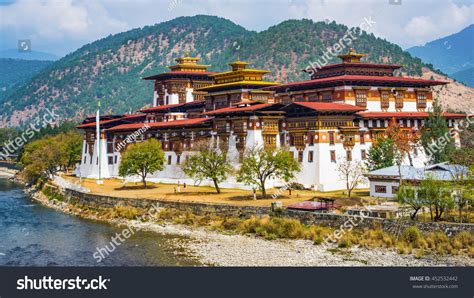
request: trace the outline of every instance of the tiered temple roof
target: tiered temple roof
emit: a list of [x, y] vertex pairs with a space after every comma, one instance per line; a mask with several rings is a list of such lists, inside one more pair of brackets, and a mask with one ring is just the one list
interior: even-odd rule
[[[271, 92], [282, 93], [349, 85], [349, 86], [401, 87], [422, 88], [449, 83], [444, 81], [440, 81], [394, 76], [394, 71], [402, 67], [398, 65], [361, 62], [365, 54], [359, 54], [351, 48], [347, 54], [340, 55], [341, 63], [324, 66], [318, 69], [313, 69], [312, 79], [280, 85], [276, 82], [265, 81], [263, 77], [270, 71], [248, 68], [249, 63], [238, 60], [230, 64], [231, 70], [218, 73], [207, 72], [208, 65], [198, 65], [199, 58], [186, 56], [176, 59], [177, 64], [169, 67], [172, 71], [144, 78], [148, 80], [164, 80], [168, 78], [203, 78], [207, 80], [211, 80], [215, 83], [195, 90], [206, 94], [205, 99], [184, 103], [164, 105], [142, 109], [136, 114], [114, 115], [102, 116], [100, 126], [110, 131], [121, 131], [139, 129], [146, 121], [154, 129], [189, 126], [193, 127], [201, 125], [207, 125], [213, 118], [253, 114], [291, 114], [294, 118], [297, 114], [322, 113], [357, 114], [357, 118], [368, 119], [413, 118], [428, 118], [428, 113], [423, 111], [413, 112], [406, 112], [402, 111], [392, 112], [382, 111], [378, 112], [366, 111], [366, 108], [344, 103], [304, 101], [293, 102], [288, 104], [274, 103], [269, 100]], [[161, 121], [160, 116], [168, 113], [180, 113], [185, 114], [187, 118], [170, 121]], [[83, 129], [95, 129], [95, 117], [90, 117], [77, 127]], [[466, 116], [461, 114], [443, 113], [446, 118], [460, 118]]]
[[207, 80], [213, 80], [209, 76], [215, 73], [211, 72], [208, 72], [207, 69], [210, 65], [204, 65], [198, 64], [199, 58], [186, 56], [174, 60], [178, 63], [169, 67], [171, 71], [142, 78], [145, 80], [163, 80], [171, 78], [197, 78]]
[[275, 82], [264, 81], [263, 76], [270, 72], [266, 70], [251, 69], [246, 67], [250, 64], [242, 61], [236, 61], [229, 64], [233, 70], [224, 72], [217, 73], [209, 75], [215, 79], [215, 84], [205, 87], [198, 89], [199, 91], [216, 92], [228, 90], [241, 89], [256, 89], [264, 87], [273, 86], [279, 84]]

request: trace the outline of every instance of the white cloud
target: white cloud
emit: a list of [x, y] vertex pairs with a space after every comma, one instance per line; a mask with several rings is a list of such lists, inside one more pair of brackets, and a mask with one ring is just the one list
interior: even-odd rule
[[159, 23], [176, 17], [200, 14], [217, 15], [228, 19], [251, 30], [264, 30], [285, 20], [292, 19], [310, 18], [316, 21], [332, 20], [350, 26], [357, 26], [367, 17], [371, 17], [377, 23], [370, 29], [374, 34], [405, 47], [421, 44], [459, 31], [473, 22], [473, 1], [457, 0], [440, 1], [436, 0], [402, 0], [402, 5], [390, 5], [387, 0], [231, 0], [19, 0], [10, 5], [0, 6], [0, 32], [2, 40], [10, 39], [10, 44], [15, 44], [16, 39], [28, 38], [37, 39], [34, 44], [46, 47], [53, 45], [58, 49], [67, 52], [83, 44], [105, 36], [138, 27]]
[[424, 15], [411, 17], [403, 29], [408, 37], [412, 37], [417, 44], [422, 44], [430, 41], [459, 31], [474, 21], [473, 16], [474, 4], [456, 4], [452, 2], [449, 2], [441, 7], [434, 6], [433, 4], [432, 9], [424, 11]]
[[20, 0], [10, 5], [0, 6], [0, 13], [1, 19], [0, 23], [2, 31], [10, 30], [27, 32], [38, 38], [55, 39], [61, 39], [67, 36], [71, 36], [79, 39], [86, 38], [97, 38], [114, 31], [128, 30], [128, 25], [124, 22], [119, 21], [108, 14], [107, 9], [102, 6], [98, 1], [85, 1], [77, 2], [70, 0]]

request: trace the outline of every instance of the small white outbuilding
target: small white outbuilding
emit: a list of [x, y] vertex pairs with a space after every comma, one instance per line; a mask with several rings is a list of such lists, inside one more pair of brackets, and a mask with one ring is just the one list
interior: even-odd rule
[[430, 177], [437, 180], [450, 181], [454, 179], [458, 175], [467, 173], [468, 169], [466, 167], [459, 165], [454, 165], [446, 163], [441, 163], [423, 167], [417, 167], [406, 165], [402, 165], [400, 169], [396, 166], [387, 167], [369, 172], [366, 176], [369, 180], [370, 184], [370, 196], [385, 198], [395, 198], [398, 191], [400, 176], [400, 172], [402, 177], [402, 181], [407, 181], [415, 184]]

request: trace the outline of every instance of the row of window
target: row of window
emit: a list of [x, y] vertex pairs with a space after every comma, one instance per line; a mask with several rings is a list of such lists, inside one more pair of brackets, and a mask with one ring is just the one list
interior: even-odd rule
[[[331, 162], [336, 163], [337, 161], [336, 155], [336, 151], [334, 150], [330, 150], [330, 156]], [[307, 158], [308, 163], [312, 163], [314, 160], [314, 153], [311, 149], [311, 151], [308, 151], [308, 160]], [[349, 161], [353, 160], [352, 159], [352, 150], [346, 150], [346, 159]], [[367, 153], [365, 149], [361, 149], [361, 159], [365, 161], [367, 157]], [[303, 162], [303, 151], [298, 151], [298, 162]]]
[[[118, 155], [114, 155], [116, 156], [108, 156], [108, 164], [110, 165], [117, 164], [118, 160]], [[172, 164], [172, 155], [168, 155], [167, 160], [167, 164], [170, 165]], [[181, 161], [181, 155], [177, 155], [176, 158], [176, 164], [179, 165]], [[83, 161], [83, 165], [87, 163], [87, 156], [85, 156]], [[98, 165], [98, 158], [96, 158], [96, 165]], [[92, 158], [90, 158], [90, 164], [92, 164]], [[186, 156], [186, 161], [188, 160], [188, 156]]]
[[[398, 123], [401, 127], [422, 127], [424, 124], [424, 120], [420, 119], [400, 119], [399, 118]], [[377, 119], [379, 120], [363, 120], [363, 125], [368, 128], [375, 127], [379, 128], [388, 127], [388, 125], [390, 121], [388, 120], [383, 120]]]

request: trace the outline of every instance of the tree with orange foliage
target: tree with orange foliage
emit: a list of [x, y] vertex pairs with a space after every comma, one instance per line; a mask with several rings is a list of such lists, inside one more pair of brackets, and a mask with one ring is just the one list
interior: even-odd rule
[[386, 136], [394, 142], [394, 159], [399, 169], [400, 181], [401, 184], [401, 165], [405, 157], [407, 157], [411, 166], [413, 166], [413, 161], [412, 154], [415, 153], [419, 144], [421, 134], [419, 130], [412, 129], [408, 128], [402, 128], [395, 118], [392, 118], [386, 131], [385, 132]]

